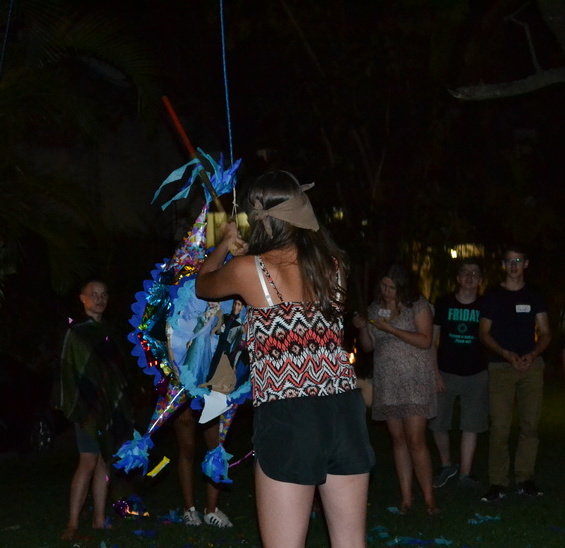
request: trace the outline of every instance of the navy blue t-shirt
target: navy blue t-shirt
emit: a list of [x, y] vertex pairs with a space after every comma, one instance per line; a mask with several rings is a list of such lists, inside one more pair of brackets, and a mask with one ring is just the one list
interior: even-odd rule
[[435, 305], [434, 318], [434, 325], [440, 326], [440, 337], [437, 356], [439, 370], [444, 372], [464, 376], [474, 375], [486, 369], [487, 363], [485, 352], [478, 339], [481, 299], [477, 298], [473, 303], [465, 304], [459, 302], [453, 294], [438, 299]]
[[[493, 338], [502, 348], [513, 352], [520, 356], [535, 351], [535, 325], [536, 315], [540, 313], [547, 313], [547, 306], [544, 299], [534, 291], [526, 286], [516, 291], [512, 291], [498, 286], [486, 292], [483, 299], [482, 310], [482, 316], [492, 321], [490, 333]], [[497, 355], [491, 358], [497, 360], [502, 359]]]

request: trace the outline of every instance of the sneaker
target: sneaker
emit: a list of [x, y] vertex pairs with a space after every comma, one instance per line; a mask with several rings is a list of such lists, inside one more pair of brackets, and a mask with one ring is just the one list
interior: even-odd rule
[[504, 487], [499, 485], [490, 485], [489, 489], [481, 499], [481, 501], [488, 502], [494, 502], [499, 500], [505, 497], [506, 493]]
[[516, 485], [518, 494], [523, 495], [534, 497], [543, 495], [543, 492], [539, 490], [537, 486], [530, 480], [522, 482], [518, 482]]
[[443, 466], [436, 475], [433, 479], [433, 488], [441, 488], [447, 483], [449, 479], [456, 475], [459, 469], [458, 465], [448, 464], [450, 465]]
[[189, 509], [185, 510], [183, 517], [183, 521], [186, 526], [200, 526], [202, 523], [199, 513], [196, 510], [194, 506]]
[[470, 489], [476, 489], [482, 487], [482, 483], [478, 480], [472, 475], [462, 474], [459, 478], [458, 482], [458, 486], [463, 488]]
[[204, 521], [206, 524], [215, 526], [221, 528], [229, 528], [233, 526], [233, 525], [227, 516], [223, 512], [216, 508], [214, 512], [208, 513], [204, 515]]

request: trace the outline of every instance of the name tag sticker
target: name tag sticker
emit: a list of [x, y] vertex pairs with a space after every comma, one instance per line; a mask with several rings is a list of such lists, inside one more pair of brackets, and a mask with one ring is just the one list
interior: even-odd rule
[[516, 313], [529, 313], [531, 310], [531, 306], [528, 304], [519, 304], [517, 305], [516, 306]]

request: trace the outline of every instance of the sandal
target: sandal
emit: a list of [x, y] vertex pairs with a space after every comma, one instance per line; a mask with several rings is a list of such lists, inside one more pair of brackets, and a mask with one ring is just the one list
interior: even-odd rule
[[438, 508], [434, 506], [435, 507], [427, 507], [426, 512], [429, 516], [433, 517], [439, 515], [441, 512], [442, 511]]
[[206, 524], [215, 526], [221, 528], [229, 528], [233, 526], [233, 525], [229, 519], [226, 514], [225, 514], [217, 508], [216, 508], [214, 512], [209, 513], [205, 514], [203, 519]]
[[408, 514], [411, 509], [411, 507], [409, 506], [403, 505], [399, 507], [399, 513], [400, 515], [404, 515]]

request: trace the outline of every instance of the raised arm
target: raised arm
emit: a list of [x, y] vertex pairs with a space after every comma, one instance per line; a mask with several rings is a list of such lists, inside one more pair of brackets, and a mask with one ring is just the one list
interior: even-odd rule
[[210, 254], [201, 266], [197, 277], [195, 287], [197, 296], [204, 299], [220, 299], [235, 295], [241, 295], [245, 300], [245, 276], [242, 272], [245, 268], [245, 257], [236, 257], [225, 263], [226, 258], [230, 250], [234, 255], [246, 253], [246, 244], [239, 237], [236, 224], [231, 222], [224, 226], [224, 235], [222, 240]]

